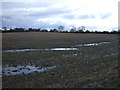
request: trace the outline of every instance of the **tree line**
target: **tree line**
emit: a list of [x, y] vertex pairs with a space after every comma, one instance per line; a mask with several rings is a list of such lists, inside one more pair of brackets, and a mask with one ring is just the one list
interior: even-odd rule
[[56, 28], [54, 29], [46, 30], [48, 29], [33, 28], [27, 28], [29, 29], [21, 28], [10, 28], [8, 31], [7, 27], [3, 27], [2, 30], [0, 30], [2, 33], [9, 32], [55, 32], [68, 33], [93, 33], [106, 34], [120, 34], [120, 30], [117, 31], [113, 30], [109, 32], [110, 31], [96, 31], [98, 30], [94, 31], [87, 30], [86, 31], [85, 26], [81, 26], [77, 28], [78, 27], [72, 26], [72, 28], [68, 31], [69, 30], [64, 30], [64, 26], [58, 26], [57, 30]]

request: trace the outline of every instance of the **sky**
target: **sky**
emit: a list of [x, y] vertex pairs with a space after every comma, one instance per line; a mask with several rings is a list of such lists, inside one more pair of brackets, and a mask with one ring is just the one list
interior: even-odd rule
[[5, 1], [1, 1], [0, 4], [2, 4], [2, 13], [0, 13], [0, 18], [2, 22], [2, 27], [6, 26], [8, 28], [14, 28], [18, 27], [27, 28], [38, 28], [45, 29], [43, 28], [50, 29], [57, 28], [61, 25], [65, 27], [65, 30], [69, 30], [70, 29], [74, 26], [78, 28], [80, 26], [84, 26], [87, 28], [85, 29], [96, 31], [94, 30], [101, 31], [111, 31], [114, 29], [115, 31], [118, 27], [118, 1], [120, 0], [25, 0], [21, 2], [22, 1], [16, 0], [3, 0]]

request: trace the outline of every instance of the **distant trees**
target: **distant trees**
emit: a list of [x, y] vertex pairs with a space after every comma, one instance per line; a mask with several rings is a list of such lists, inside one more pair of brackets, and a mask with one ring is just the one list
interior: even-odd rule
[[51, 29], [50, 32], [58, 32], [58, 30], [56, 29]]
[[108, 34], [110, 33], [108, 31], [104, 31], [101, 33]]
[[82, 32], [80, 33], [84, 32], [85, 28], [85, 26], [79, 26], [78, 28], [78, 32]]
[[44, 32], [48, 32], [48, 30], [47, 29], [43, 29], [40, 31]]
[[71, 30], [70, 28], [70, 32], [72, 32], [83, 33], [85, 29], [85, 26], [79, 26], [78, 28], [74, 26], [73, 25]]
[[58, 32], [62, 32], [64, 30], [64, 26], [58, 26]]
[[84, 31], [87, 33], [90, 33], [90, 31], [88, 30]]
[[[74, 33], [72, 32], [77, 33], [84, 33], [85, 31], [85, 26], [80, 26], [77, 28], [76, 26], [72, 26], [72, 28], [70, 30], [71, 33]], [[58, 28], [58, 32], [69, 32], [67, 31], [62, 31], [64, 30], [64, 26], [59, 26]], [[91, 31], [88, 30], [85, 32], [89, 33]]]
[[24, 28], [15, 28], [14, 30], [17, 32], [24, 32]]
[[72, 33], [90, 33], [103, 34], [120, 34], [120, 28], [118, 31], [113, 29], [110, 33], [110, 31], [96, 31], [98, 30], [93, 31], [86, 29], [88, 30], [85, 30], [85, 26], [79, 26], [78, 28], [74, 26], [71, 26], [73, 27], [69, 30], [64, 30], [64, 26], [58, 26], [58, 29], [54, 28], [56, 29], [50, 29], [50, 30], [38, 28], [27, 28], [29, 29], [21, 28], [13, 28], [7, 29], [7, 27], [3, 27], [1, 30], [1, 32], [56, 32], [69, 33], [69, 32]]
[[119, 29], [118, 32], [113, 29], [110, 33], [117, 34], [115, 33], [119, 33]]
[[72, 32], [76, 32], [77, 28], [74, 26], [71, 27], [73, 28], [69, 31]]

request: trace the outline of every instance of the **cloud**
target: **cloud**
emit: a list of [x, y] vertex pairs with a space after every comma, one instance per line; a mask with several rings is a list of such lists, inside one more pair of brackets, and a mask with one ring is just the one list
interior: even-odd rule
[[3, 26], [1, 27], [7, 26], [7, 28], [11, 28], [15, 27], [13, 28], [17, 27], [30, 28], [30, 27], [35, 28], [40, 28], [44, 29], [45, 28], [49, 29], [52, 28], [56, 28], [60, 25], [66, 26], [64, 25], [67, 23], [65, 23], [60, 20], [48, 19], [50, 18], [46, 19], [48, 18], [44, 19], [38, 19], [38, 17], [29, 17], [31, 16], [27, 17], [21, 17], [15, 16], [11, 18], [10, 16], [10, 18], [5, 16], [6, 17], [2, 18], [2, 24]]
[[22, 9], [24, 8], [28, 8], [35, 7], [33, 8], [38, 7], [48, 7], [52, 5], [52, 2], [37, 2], [39, 3], [35, 2], [31, 2], [27, 1], [29, 2], [2, 2], [2, 7], [3, 5], [2, 9], [17, 9], [21, 8]]
[[64, 7], [61, 8], [47, 8], [43, 10], [39, 11], [41, 10], [39, 10], [35, 12], [29, 12], [31, 13], [27, 16], [35, 16], [43, 18], [46, 17], [51, 17], [61, 15], [65, 15], [63, 14], [70, 13], [72, 11], [68, 9], [64, 9]]
[[31, 26], [35, 26], [36, 22], [35, 18], [27, 17], [23, 17], [15, 16], [8, 18], [7, 16], [7, 19], [5, 15], [4, 17], [6, 18], [2, 18], [2, 26], [7, 26], [8, 28], [17, 27], [25, 27], [26, 28]]
[[[66, 27], [71, 26], [69, 25], [80, 26], [82, 25], [86, 26], [90, 26], [87, 28], [89, 29], [91, 25], [92, 28], [90, 29], [97, 29], [96, 27], [108, 27], [114, 29], [112, 28], [119, 26], [117, 25], [118, 15], [118, 10], [117, 12], [118, 6], [118, 0], [102, 0], [98, 1], [94, 0], [89, 0], [91, 1], [86, 0], [80, 1], [82, 0], [50, 0], [52, 1], [46, 0], [26, 0], [28, 1], [16, 2], [2, 2], [2, 15], [0, 12], [0, 17], [2, 17], [2, 24], [3, 26], [12, 27], [14, 26], [19, 27], [27, 27], [25, 28], [34, 27], [43, 27], [48, 28], [46, 27], [52, 28], [56, 27], [55, 28], [59, 25], [63, 25]], [[97, 28], [99, 29], [101, 28]], [[32, 1], [34, 2], [31, 2]]]
[[52, 29], [56, 28], [57, 29], [59, 25], [65, 26], [65, 23], [60, 21], [54, 22], [56, 23], [51, 24], [51, 22], [47, 23], [49, 22], [46, 22], [40, 21], [38, 26], [42, 28], [43, 30], [45, 28]]
[[76, 19], [75, 15], [66, 15], [62, 16], [62, 18], [69, 19]]
[[105, 13], [107, 14], [100, 14], [100, 17], [103, 19], [105, 19], [111, 16], [113, 14], [109, 13]]
[[95, 15], [90, 15], [84, 14], [86, 15], [80, 15], [79, 14], [78, 19], [95, 19], [96, 18]]

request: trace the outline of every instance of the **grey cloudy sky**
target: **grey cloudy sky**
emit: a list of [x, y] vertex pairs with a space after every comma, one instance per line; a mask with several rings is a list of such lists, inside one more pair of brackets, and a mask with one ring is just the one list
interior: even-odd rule
[[32, 27], [33, 28], [56, 28], [60, 25], [66, 26], [65, 27], [65, 29], [69, 29], [73, 26], [74, 26], [78, 27], [82, 25], [86, 26], [86, 29], [97, 30], [107, 30], [111, 31], [113, 29], [117, 29], [118, 25], [118, 0], [27, 0], [20, 2], [19, 2], [16, 0], [14, 0], [10, 2], [10, 0], [6, 0], [3, 2], [2, 0], [2, 13], [0, 14], [2, 21], [2, 26], [5, 26], [9, 28], [21, 27], [26, 28]]

